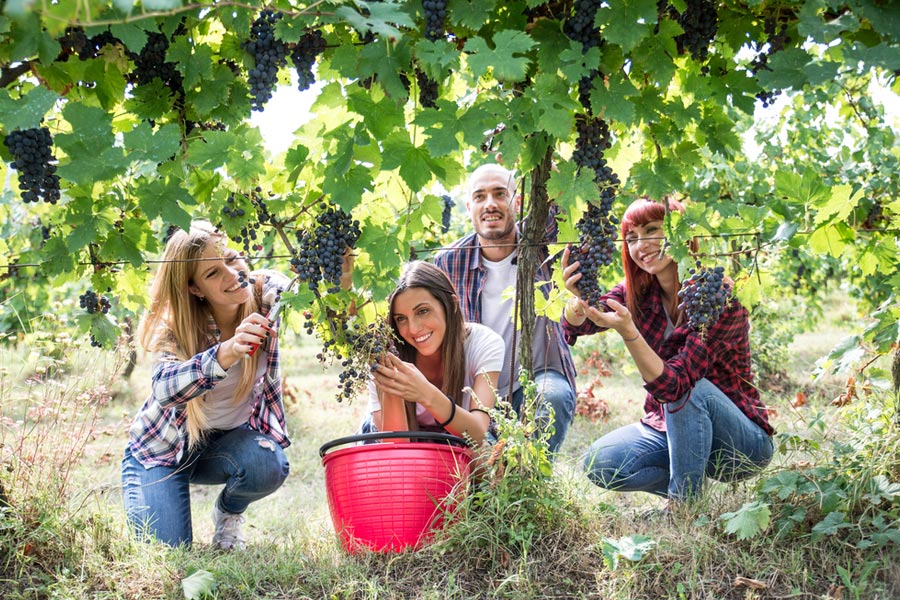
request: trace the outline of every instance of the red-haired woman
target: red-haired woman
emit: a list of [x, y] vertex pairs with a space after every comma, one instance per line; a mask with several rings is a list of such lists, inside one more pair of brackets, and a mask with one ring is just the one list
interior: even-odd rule
[[[624, 491], [645, 491], [676, 501], [694, 498], [701, 492], [706, 476], [727, 482], [746, 478], [769, 462], [773, 453], [772, 430], [751, 373], [748, 312], [735, 298], [730, 298], [719, 319], [701, 333], [692, 328], [679, 304], [680, 280], [676, 263], [664, 251], [663, 222], [666, 210], [665, 204], [643, 198], [632, 203], [623, 216], [621, 226], [625, 280], [601, 297], [600, 308], [589, 306], [578, 293], [579, 263], [569, 264], [569, 249], [563, 255], [565, 286], [576, 296], [567, 302], [562, 323], [567, 342], [573, 346], [579, 336], [607, 330], [618, 332], [643, 379], [646, 391], [645, 416], [637, 423], [618, 428], [595, 441], [586, 454], [584, 465], [589, 478], [603, 488]], [[670, 210], [684, 212], [684, 207], [675, 200], [668, 200]]]

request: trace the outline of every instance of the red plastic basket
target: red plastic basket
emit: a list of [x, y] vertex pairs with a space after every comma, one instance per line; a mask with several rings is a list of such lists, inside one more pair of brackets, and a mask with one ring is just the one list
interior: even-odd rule
[[[379, 552], [390, 552], [419, 547], [430, 539], [435, 531], [442, 528], [444, 512], [452, 506], [454, 487], [467, 480], [472, 453], [462, 438], [443, 433], [423, 432], [387, 432], [356, 435], [332, 441], [322, 446], [320, 452], [325, 470], [325, 482], [332, 521], [344, 548], [351, 553], [367, 550]], [[425, 441], [409, 441], [360, 445], [327, 452], [339, 445], [387, 438], [412, 438]]]

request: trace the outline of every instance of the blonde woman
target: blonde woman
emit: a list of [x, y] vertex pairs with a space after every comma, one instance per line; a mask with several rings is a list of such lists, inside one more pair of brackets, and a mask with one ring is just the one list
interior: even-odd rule
[[226, 237], [206, 222], [194, 222], [189, 231], [177, 230], [170, 238], [150, 292], [151, 305], [137, 332], [143, 348], [156, 354], [151, 393], [134, 419], [124, 455], [122, 473], [124, 502], [128, 520], [138, 537], [153, 538], [171, 546], [190, 545], [193, 540], [189, 484], [224, 485], [213, 506], [214, 535], [212, 545], [224, 549], [244, 549], [245, 541], [241, 529], [247, 505], [276, 491], [289, 473], [289, 464], [283, 451], [290, 443], [285, 426], [277, 341], [277, 322], [271, 324], [264, 315], [288, 282], [276, 272], [248, 273], [248, 266], [236, 251], [228, 247]]

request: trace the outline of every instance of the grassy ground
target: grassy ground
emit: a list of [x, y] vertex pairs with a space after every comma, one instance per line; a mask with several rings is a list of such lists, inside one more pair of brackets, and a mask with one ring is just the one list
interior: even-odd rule
[[[802, 535], [776, 542], [771, 529], [743, 541], [724, 532], [719, 516], [757, 498], [753, 481], [732, 486], [716, 484], [697, 509], [670, 520], [646, 520], [639, 515], [660, 502], [647, 494], [605, 494], [581, 475], [580, 456], [597, 436], [641, 416], [643, 395], [637, 374], [626, 368], [619, 346], [599, 347], [611, 359], [612, 371], [593, 392], [610, 406], [609, 417], [595, 422], [577, 417], [550, 478], [535, 496], [536, 534], [525, 549], [509, 542], [504, 513], [494, 521], [481, 514], [451, 528], [436, 544], [417, 552], [349, 556], [341, 550], [330, 521], [319, 449], [324, 442], [353, 433], [363, 414], [365, 402], [337, 403], [337, 372], [316, 363], [316, 341], [301, 337], [283, 342], [289, 425], [294, 444], [287, 450], [293, 472], [283, 487], [270, 497], [252, 505], [247, 513], [248, 551], [241, 553], [214, 552], [207, 546], [213, 529], [209, 514], [217, 488], [194, 486], [192, 494], [195, 545], [192, 550], [172, 550], [131, 541], [125, 528], [119, 483], [119, 464], [129, 421], [148, 391], [149, 363], [143, 356], [127, 383], [114, 374], [122, 367], [115, 356], [84, 348], [58, 357], [67, 371], [54, 373], [54, 363], [38, 348], [0, 351], [0, 464], [8, 470], [5, 484], [10, 506], [0, 512], [0, 582], [4, 598], [170, 598], [201, 597], [200, 590], [215, 598], [659, 598], [891, 598], [900, 593], [897, 543], [862, 550], [839, 536]], [[839, 440], [846, 434], [843, 414], [829, 405], [840, 392], [846, 376], [809, 381], [814, 362], [844, 336], [848, 313], [838, 312], [815, 333], [798, 335], [792, 345], [791, 383], [765, 398], [776, 411], [775, 424], [780, 432], [811, 442], [780, 452], [770, 471], [791, 470], [804, 461], [828, 460], [829, 440]], [[582, 381], [591, 381], [590, 347], [577, 353]], [[798, 390], [807, 394], [807, 405], [793, 408]]]

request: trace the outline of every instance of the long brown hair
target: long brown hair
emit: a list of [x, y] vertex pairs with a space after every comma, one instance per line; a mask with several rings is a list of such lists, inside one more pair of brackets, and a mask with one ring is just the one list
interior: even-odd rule
[[462, 399], [465, 380], [465, 358], [464, 343], [466, 336], [466, 329], [455, 288], [445, 273], [433, 264], [422, 261], [413, 261], [408, 264], [403, 271], [396, 287], [389, 297], [389, 313], [388, 318], [396, 340], [395, 344], [400, 358], [405, 361], [414, 363], [418, 351], [403, 339], [394, 321], [394, 301], [398, 294], [411, 288], [420, 288], [425, 290], [443, 307], [446, 320], [445, 336], [441, 346], [441, 357], [443, 378], [441, 391], [459, 405]]
[[[167, 242], [163, 258], [150, 288], [150, 307], [138, 327], [138, 339], [147, 352], [171, 352], [182, 362], [212, 346], [215, 342], [207, 327], [212, 314], [208, 305], [189, 291], [200, 258], [209, 244], [218, 244], [224, 249], [227, 240], [224, 234], [205, 221], [194, 221], [189, 231], [176, 230]], [[208, 421], [203, 402], [197, 397], [185, 404], [189, 448], [202, 441]], [[254, 384], [259, 357], [258, 353], [244, 362], [242, 376], [234, 396], [234, 402], [243, 401]], [[261, 291], [261, 278], [257, 278], [255, 295], [239, 309], [239, 321], [258, 310]]]
[[[626, 305], [637, 324], [643, 319], [641, 308], [645, 297], [654, 277], [639, 267], [631, 257], [627, 243], [624, 241], [628, 233], [636, 226], [643, 226], [651, 222], [664, 220], [666, 213], [666, 206], [661, 202], [644, 197], [633, 202], [626, 210], [621, 220], [622, 253], [626, 292]], [[671, 197], [667, 197], [663, 199], [668, 203], [669, 210], [684, 213], [685, 209], [683, 204]]]

